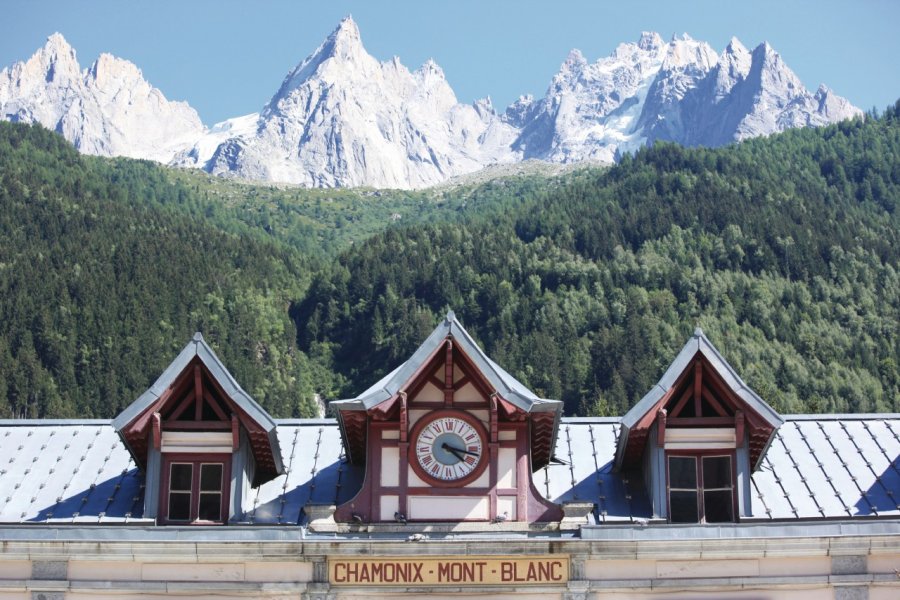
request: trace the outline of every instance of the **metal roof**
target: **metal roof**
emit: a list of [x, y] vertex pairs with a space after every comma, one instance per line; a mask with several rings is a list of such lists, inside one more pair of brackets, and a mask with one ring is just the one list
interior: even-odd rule
[[[785, 424], [777, 432], [761, 466], [751, 477], [752, 522], [900, 517], [900, 414], [868, 415], [784, 416]], [[95, 524], [141, 523], [144, 480], [110, 421], [26, 421], [0, 420], [0, 523]], [[276, 420], [285, 473], [251, 491], [247, 512], [231, 522], [235, 523], [304, 525], [303, 506], [309, 503], [338, 504], [350, 499], [361, 487], [363, 469], [346, 463], [337, 422], [332, 420]], [[578, 501], [594, 503], [597, 523], [645, 522], [653, 516], [640, 473], [612, 471], [621, 426], [619, 418], [565, 418], [561, 422], [554, 455], [567, 464], [554, 463], [534, 473], [535, 487], [553, 502]]]

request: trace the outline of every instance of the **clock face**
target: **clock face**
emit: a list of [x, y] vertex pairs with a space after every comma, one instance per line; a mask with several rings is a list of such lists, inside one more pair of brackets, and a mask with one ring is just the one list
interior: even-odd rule
[[484, 440], [480, 423], [468, 416], [448, 414], [445, 413], [437, 416], [423, 417], [422, 422], [418, 423], [414, 432], [414, 444], [415, 459], [420, 473], [435, 481], [448, 483], [453, 482], [457, 483], [473, 479], [484, 469]]

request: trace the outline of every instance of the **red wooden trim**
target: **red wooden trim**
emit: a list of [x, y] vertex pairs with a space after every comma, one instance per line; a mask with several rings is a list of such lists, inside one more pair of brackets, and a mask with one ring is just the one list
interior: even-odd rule
[[498, 433], [499, 429], [498, 424], [498, 398], [497, 394], [492, 394], [490, 397], [490, 415], [489, 419], [490, 429], [490, 440], [493, 444], [498, 441]]
[[692, 390], [690, 386], [688, 386], [673, 409], [672, 410], [669, 415], [671, 419], [672, 418], [677, 417], [681, 413], [692, 394]]
[[200, 421], [202, 420], [202, 402], [203, 396], [202, 375], [199, 363], [194, 365], [194, 394], [196, 402], [195, 405], [195, 420]]
[[744, 414], [743, 411], [738, 410], [735, 415], [735, 427], [736, 445], [740, 447], [743, 443], [745, 424]]
[[[531, 480], [531, 474], [528, 448], [526, 445], [528, 436], [517, 436], [517, 440], [520, 444], [516, 464], [516, 486], [522, 493], [516, 495], [516, 521], [529, 521], [531, 516], [528, 509], [529, 505], [527, 494]], [[496, 480], [493, 484], [492, 488], [496, 486]]]
[[161, 418], [159, 412], [153, 412], [152, 415], [152, 429], [153, 447], [157, 450], [161, 450]]
[[408, 418], [407, 395], [403, 392], [399, 392], [400, 402], [400, 425], [399, 438], [400, 442], [408, 442]]
[[437, 377], [433, 374], [427, 378], [426, 383], [430, 383], [435, 386], [439, 390], [444, 390], [444, 382]]
[[733, 390], [729, 387], [713, 369], [709, 369], [710, 373], [708, 373], [706, 385], [721, 398], [724, 403], [730, 407], [733, 412], [745, 406], [745, 402], [737, 396]]
[[698, 360], [695, 364], [694, 369], [693, 396], [695, 412], [695, 416], [698, 417], [702, 416], [702, 404], [701, 406], [703, 369], [702, 361]]
[[[442, 409], [422, 416], [415, 424], [409, 438], [411, 441], [408, 453], [408, 460], [417, 476], [428, 484], [438, 488], [461, 487], [477, 479], [483, 472], [489, 462], [493, 462], [485, 451], [488, 447], [488, 436], [480, 420], [466, 412], [455, 409]], [[478, 463], [470, 474], [460, 479], [452, 481], [446, 481], [435, 478], [430, 475], [423, 469], [414, 455], [418, 438], [423, 429], [433, 421], [445, 417], [452, 417], [465, 421], [474, 428], [481, 438], [482, 453]]]
[[449, 337], [446, 342], [445, 357], [445, 366], [444, 397], [445, 407], [450, 409], [453, 405], [453, 398], [454, 394], [453, 383], [453, 345], [452, 341]]
[[220, 420], [225, 421], [229, 421], [229, 418], [222, 409], [219, 405], [218, 401], [212, 395], [208, 389], [204, 389], [204, 399], [211, 407], [219, 418]]
[[[409, 447], [410, 445], [408, 441], [403, 441], [398, 445], [399, 449], [398, 453], [399, 455], [398, 490], [398, 511], [402, 514], [408, 516], [408, 503], [409, 487], [408, 483], [409, 459]], [[382, 488], [380, 495], [384, 494], [384, 488]]]
[[195, 393], [192, 389], [177, 406], [175, 410], [169, 414], [166, 418], [167, 421], [177, 420], [194, 401], [195, 399]]
[[657, 445], [661, 447], [665, 445], [665, 436], [667, 421], [667, 414], [665, 408], [660, 408], [657, 413]]
[[232, 414], [231, 417], [231, 425], [232, 439], [233, 449], [236, 450], [239, 448], [240, 439], [240, 435], [239, 422], [236, 415]]
[[404, 490], [398, 486], [396, 487], [381, 487], [378, 495], [390, 495], [395, 494], [411, 496], [469, 496], [481, 498], [485, 497], [491, 490], [486, 487], [459, 487], [435, 489], [431, 487], [409, 487]]
[[231, 429], [231, 423], [223, 421], [167, 421], [162, 423], [162, 430], [218, 430], [227, 431]]
[[705, 399], [719, 416], [726, 417], [724, 416], [729, 416], [727, 412], [713, 395], [709, 387], [704, 386], [701, 392], [703, 399]]
[[470, 377], [465, 373], [458, 381], [453, 384], [454, 391], [458, 391], [470, 382]]

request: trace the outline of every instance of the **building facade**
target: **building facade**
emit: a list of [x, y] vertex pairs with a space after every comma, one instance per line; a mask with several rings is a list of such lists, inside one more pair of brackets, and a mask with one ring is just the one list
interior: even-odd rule
[[273, 420], [238, 384], [198, 333], [150, 388], [112, 421], [0, 421], [0, 599], [204, 597], [208, 598], [532, 598], [568, 600], [619, 598], [779, 598], [892, 599], [900, 596], [900, 415], [779, 415], [745, 384], [699, 329], [637, 406], [620, 418], [564, 418], [558, 401], [540, 398], [492, 361], [450, 312], [409, 359], [357, 397], [332, 403], [337, 419]]

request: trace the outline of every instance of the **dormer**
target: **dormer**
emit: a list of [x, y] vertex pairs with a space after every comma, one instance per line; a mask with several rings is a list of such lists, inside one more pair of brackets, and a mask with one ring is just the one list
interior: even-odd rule
[[333, 402], [350, 462], [366, 466], [364, 483], [356, 497], [336, 509], [335, 521], [350, 523], [438, 522], [455, 523], [471, 521], [515, 523], [527, 528], [530, 523], [558, 521], [563, 517], [559, 507], [543, 498], [534, 487], [531, 473], [549, 463], [561, 414], [561, 401], [541, 399], [489, 359], [451, 311], [407, 361], [354, 399]]
[[237, 383], [198, 332], [151, 387], [112, 421], [114, 427], [145, 476], [144, 516], [154, 518], [161, 524], [224, 524], [243, 514], [251, 487], [256, 487], [284, 473], [274, 421]]
[[622, 419], [614, 467], [621, 471], [641, 471], [652, 503], [654, 517], [677, 523], [733, 522], [751, 515], [750, 476], [759, 466], [783, 419], [745, 383], [698, 328], [660, 380]]

